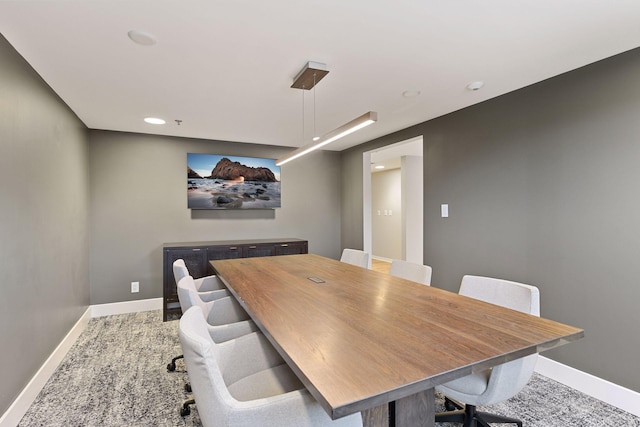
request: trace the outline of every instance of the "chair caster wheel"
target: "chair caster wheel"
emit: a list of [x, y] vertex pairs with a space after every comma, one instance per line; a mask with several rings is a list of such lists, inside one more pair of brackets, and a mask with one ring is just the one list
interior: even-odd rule
[[190, 383], [186, 383], [184, 387], [184, 390], [187, 392], [191, 393], [192, 391], [192, 389]]
[[176, 364], [172, 362], [167, 365], [167, 370], [168, 372], [172, 372], [175, 371], [176, 367]]
[[190, 415], [190, 409], [187, 405], [187, 407], [182, 407], [180, 410], [180, 415], [183, 417]]
[[447, 411], [453, 411], [458, 409], [456, 405], [448, 398], [445, 398], [444, 406]]

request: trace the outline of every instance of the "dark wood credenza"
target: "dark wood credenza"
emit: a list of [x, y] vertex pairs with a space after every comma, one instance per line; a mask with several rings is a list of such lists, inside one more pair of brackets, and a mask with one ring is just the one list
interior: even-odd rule
[[164, 243], [163, 248], [163, 320], [179, 318], [181, 311], [177, 295], [177, 288], [174, 278], [172, 265], [175, 260], [182, 258], [192, 276], [198, 278], [213, 274], [213, 270], [209, 264], [210, 260], [301, 254], [308, 254], [308, 241], [294, 238], [276, 239], [236, 240], [201, 242]]

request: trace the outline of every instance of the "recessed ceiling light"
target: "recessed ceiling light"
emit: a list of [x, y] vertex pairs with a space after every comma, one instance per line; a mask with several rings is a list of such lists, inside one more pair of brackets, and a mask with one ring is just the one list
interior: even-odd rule
[[410, 98], [416, 97], [420, 95], [422, 93], [418, 90], [406, 90], [402, 93], [403, 97]]
[[151, 34], [143, 31], [136, 30], [132, 30], [128, 32], [128, 36], [132, 41], [136, 43], [144, 46], [148, 46], [155, 45], [157, 42], [156, 38]]
[[484, 82], [482, 81], [476, 81], [472, 82], [467, 85], [467, 89], [474, 91], [476, 91], [483, 87], [484, 86]]
[[158, 125], [162, 125], [166, 123], [165, 120], [164, 120], [160, 118], [148, 117], [143, 120], [146, 122], [146, 123]]

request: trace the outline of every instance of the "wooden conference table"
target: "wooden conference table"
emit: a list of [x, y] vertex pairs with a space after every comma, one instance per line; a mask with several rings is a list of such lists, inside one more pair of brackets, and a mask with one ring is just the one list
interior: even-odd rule
[[[395, 425], [399, 427], [434, 426], [434, 386], [501, 363], [555, 347], [580, 338], [585, 334], [581, 329], [485, 303], [453, 293], [311, 254], [211, 261], [215, 272], [250, 315], [314, 397], [333, 419], [362, 411], [365, 426]], [[388, 414], [389, 402], [395, 402], [392, 411]]]

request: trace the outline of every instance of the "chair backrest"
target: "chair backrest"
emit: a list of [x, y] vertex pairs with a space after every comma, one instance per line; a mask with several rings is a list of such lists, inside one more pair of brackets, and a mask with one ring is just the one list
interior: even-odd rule
[[183, 312], [179, 325], [179, 336], [192, 390], [197, 397], [199, 402], [206, 402], [206, 405], [198, 406], [198, 413], [204, 426], [216, 426], [216, 414], [222, 414], [225, 410], [221, 404], [221, 399], [231, 399], [231, 396], [221, 396], [220, 393], [226, 391], [222, 374], [216, 361], [219, 353], [215, 343], [211, 338], [200, 307], [194, 306]]
[[184, 313], [193, 306], [199, 306], [206, 319], [208, 317], [211, 309], [211, 303], [205, 303], [198, 294], [195, 285], [194, 280], [191, 275], [186, 275], [178, 281], [177, 288], [178, 298], [182, 312]]
[[427, 285], [431, 285], [432, 267], [402, 260], [392, 260], [389, 272], [390, 275], [413, 281]]
[[464, 275], [458, 294], [467, 296], [529, 314], [540, 316], [540, 300], [539, 291], [536, 287], [516, 282], [480, 276]]
[[[484, 301], [536, 316], [540, 316], [540, 295], [537, 287], [510, 281], [485, 277], [466, 275], [462, 280], [459, 294], [467, 296]], [[537, 359], [538, 353], [495, 366], [492, 370], [487, 388], [482, 397], [476, 404], [493, 404], [511, 398], [521, 390], [527, 384], [533, 373]]]
[[183, 259], [178, 259], [173, 262], [173, 271], [174, 277], [176, 284], [184, 277], [190, 275], [185, 263]]
[[343, 262], [369, 269], [371, 268], [371, 261], [370, 256], [368, 253], [361, 250], [351, 249], [345, 248], [342, 253], [340, 261]]

